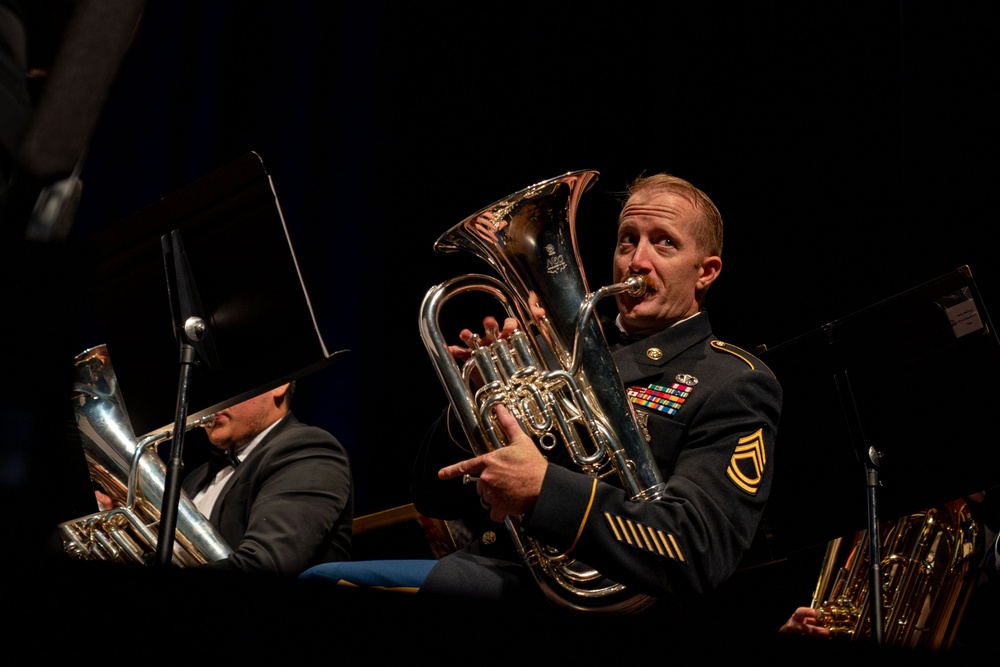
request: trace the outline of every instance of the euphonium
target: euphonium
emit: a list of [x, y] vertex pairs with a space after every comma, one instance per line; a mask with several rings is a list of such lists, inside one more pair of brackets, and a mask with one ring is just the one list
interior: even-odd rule
[[[963, 499], [880, 524], [880, 568], [882, 572], [884, 643], [903, 648], [946, 650], [952, 645], [978, 572], [977, 566], [981, 552], [979, 529]], [[871, 639], [869, 583], [868, 534], [867, 530], [854, 534], [848, 543], [839, 538], [829, 542], [811, 605], [821, 611], [821, 620], [835, 638], [852, 639]]]
[[[75, 359], [76, 378], [72, 394], [75, 416], [91, 479], [102, 487], [114, 502], [115, 507], [59, 525], [65, 553], [78, 559], [147, 564], [152, 562], [156, 554], [157, 532], [167, 468], [155, 450], [155, 445], [173, 437], [170, 430], [136, 439], [120, 398], [116, 377], [106, 347], [98, 346], [82, 352]], [[172, 562], [179, 566], [191, 566], [226, 558], [232, 550], [182, 491], [179, 502]], [[189, 429], [207, 423], [210, 417], [187, 424]]]
[[[475, 454], [487, 453], [507, 444], [493, 412], [496, 404], [504, 404], [544, 452], [552, 452], [561, 440], [573, 464], [592, 477], [617, 476], [632, 500], [657, 500], [665, 486], [624, 389], [594, 310], [599, 299], [625, 291], [638, 296], [646, 287], [638, 277], [588, 293], [575, 235], [575, 215], [581, 195], [593, 184], [597, 171], [576, 171], [535, 184], [473, 214], [444, 233], [433, 246], [439, 253], [466, 249], [487, 262], [503, 279], [477, 274], [456, 277], [431, 288], [423, 298], [419, 330], [438, 375]], [[517, 517], [508, 517], [505, 522], [524, 560], [545, 595], [559, 605], [581, 610], [631, 612], [647, 607], [655, 598], [633, 592], [570, 556], [525, 535]], [[516, 318], [526, 330], [488, 345], [476, 338], [472, 358], [460, 369], [439, 330], [440, 309], [453, 295], [480, 290], [499, 300], [508, 316]], [[470, 380], [475, 369], [486, 383], [475, 391]], [[540, 336], [552, 354], [548, 358], [536, 339]]]

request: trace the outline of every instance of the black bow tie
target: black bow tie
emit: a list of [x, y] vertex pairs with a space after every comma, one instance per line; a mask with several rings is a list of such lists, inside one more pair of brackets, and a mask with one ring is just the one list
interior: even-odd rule
[[224, 449], [220, 449], [212, 446], [208, 454], [209, 473], [208, 477], [209, 483], [222, 470], [229, 466], [236, 468], [240, 462], [236, 454], [236, 448], [232, 447]]

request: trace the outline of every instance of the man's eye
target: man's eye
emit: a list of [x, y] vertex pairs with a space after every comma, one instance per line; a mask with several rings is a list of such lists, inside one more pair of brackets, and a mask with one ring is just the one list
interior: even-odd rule
[[658, 240], [656, 245], [670, 247], [674, 245], [673, 239], [664, 237]]
[[619, 238], [619, 245], [635, 245], [637, 241], [636, 235], [632, 234], [622, 234]]

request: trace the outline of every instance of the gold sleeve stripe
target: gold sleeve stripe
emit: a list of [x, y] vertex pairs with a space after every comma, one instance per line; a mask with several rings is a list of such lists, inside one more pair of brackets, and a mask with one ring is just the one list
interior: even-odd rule
[[618, 527], [613, 517], [610, 514], [606, 513], [604, 515], [607, 522], [617, 541], [622, 541], [623, 537], [621, 533], [619, 532]]
[[630, 546], [673, 560], [684, 562], [683, 554], [674, 536], [655, 529], [647, 525], [635, 522], [625, 517], [618, 516], [605, 512], [604, 515], [606, 522], [617, 541], [622, 542]]
[[667, 558], [675, 559], [674, 549], [672, 548], [667, 536], [661, 531], [656, 531], [655, 535], [656, 535], [658, 544], [660, 545], [661, 551]]
[[654, 549], [662, 554], [658, 544], [656, 544], [655, 538], [652, 534], [652, 531], [647, 527], [639, 523], [638, 528], [640, 533], [646, 546], [647, 550], [653, 551]]
[[597, 478], [593, 478], [593, 482], [590, 496], [586, 510], [573, 542], [564, 554], [569, 554], [574, 549], [583, 533], [585, 526], [593, 505], [596, 494]]
[[642, 548], [643, 545], [638, 532], [635, 524], [631, 521], [627, 521], [627, 525], [633, 537], [634, 542], [637, 547]]
[[667, 537], [673, 545], [677, 553], [677, 558], [682, 561], [682, 562], [686, 560], [683, 555], [682, 551], [676, 541], [676, 538], [672, 535], [668, 535]]
[[633, 545], [631, 534], [626, 528], [625, 523], [621, 517], [615, 517], [615, 521], [617, 521], [623, 537], [625, 542], [630, 545]]

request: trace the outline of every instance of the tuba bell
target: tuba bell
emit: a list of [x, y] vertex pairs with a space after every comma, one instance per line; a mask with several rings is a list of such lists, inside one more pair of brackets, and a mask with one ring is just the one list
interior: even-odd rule
[[[909, 649], [946, 650], [952, 646], [976, 578], [982, 549], [978, 526], [964, 500], [956, 500], [923, 512], [918, 512], [880, 523], [880, 568], [883, 572], [884, 642], [888, 645]], [[811, 605], [820, 611], [821, 623], [829, 629], [833, 638], [844, 640], [871, 640], [869, 581], [868, 530], [863, 530], [846, 539], [838, 538], [828, 543]]]
[[[480, 455], [507, 445], [493, 410], [502, 402], [546, 455], [564, 454], [585, 473], [597, 479], [615, 475], [632, 500], [652, 501], [661, 497], [665, 486], [620, 380], [594, 308], [605, 297], [625, 291], [638, 297], [647, 287], [639, 277], [589, 293], [579, 255], [575, 230], [575, 215], [581, 195], [596, 181], [597, 171], [576, 171], [532, 185], [471, 215], [439, 237], [433, 249], [443, 253], [467, 250], [487, 262], [502, 279], [480, 274], [462, 275], [434, 286], [426, 293], [421, 307], [420, 332], [435, 369], [474, 452]], [[558, 605], [585, 611], [634, 612], [648, 607], [656, 598], [633, 592], [571, 556], [525, 535], [519, 517], [511, 516], [504, 521], [522, 558], [546, 597]], [[501, 303], [508, 316], [516, 318], [525, 329], [489, 345], [474, 337], [472, 357], [460, 368], [439, 331], [441, 308], [454, 296], [471, 291], [484, 292]], [[476, 391], [470, 380], [475, 369], [486, 383]], [[546, 355], [537, 339], [542, 338], [550, 354]]]
[[[101, 345], [84, 351], [75, 358], [75, 378], [72, 394], [75, 417], [91, 479], [111, 497], [115, 507], [60, 524], [58, 528], [66, 554], [77, 559], [146, 564], [152, 563], [156, 554], [157, 534], [167, 467], [156, 452], [155, 445], [173, 437], [169, 430], [136, 439], [120, 397], [117, 381], [106, 346]], [[175, 566], [187, 567], [225, 558], [233, 551], [183, 492], [180, 496], [172, 561]], [[204, 425], [211, 420], [211, 416], [188, 423], [188, 429]]]

